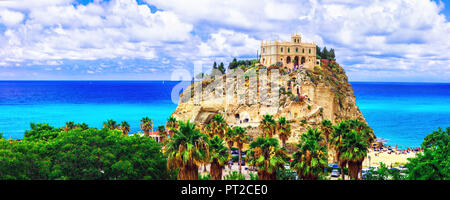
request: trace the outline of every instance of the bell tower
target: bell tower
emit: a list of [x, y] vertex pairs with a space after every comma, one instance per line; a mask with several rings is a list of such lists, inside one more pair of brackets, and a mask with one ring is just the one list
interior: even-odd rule
[[292, 34], [294, 35], [291, 35], [291, 42], [294, 43], [300, 44], [301, 42], [301, 35], [296, 34]]

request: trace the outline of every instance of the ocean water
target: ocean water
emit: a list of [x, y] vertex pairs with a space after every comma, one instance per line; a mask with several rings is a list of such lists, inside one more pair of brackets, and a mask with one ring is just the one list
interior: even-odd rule
[[374, 130], [376, 136], [387, 140], [387, 144], [408, 147], [415, 147], [420, 146], [425, 136], [431, 133], [439, 127], [444, 128], [450, 126], [450, 83], [374, 83], [352, 82], [357, 104], [362, 112], [366, 120]]
[[[68, 120], [77, 123], [86, 123], [92, 127], [101, 128], [104, 120], [113, 119], [119, 123], [124, 120], [130, 123], [132, 133], [140, 130], [139, 124], [142, 117], [147, 116], [153, 119], [155, 128], [159, 125], [163, 125], [177, 105], [172, 102], [171, 97], [172, 88], [180, 82], [170, 81], [32, 81], [0, 81], [0, 132], [4, 132], [4, 138], [23, 139], [24, 131], [29, 129], [30, 122], [50, 123], [54, 127], [63, 127]], [[351, 82], [355, 92], [357, 104], [368, 122], [379, 138], [387, 139], [387, 144], [412, 147], [419, 146], [426, 135], [437, 129], [438, 126], [445, 127], [450, 126], [450, 84], [438, 83], [379, 83]]]
[[3, 132], [4, 137], [16, 139], [23, 138], [25, 130], [29, 130], [30, 122], [48, 123], [55, 127], [63, 127], [67, 121], [73, 121], [76, 123], [86, 123], [91, 127], [101, 128], [105, 120], [112, 119], [119, 123], [124, 120], [128, 122], [132, 133], [140, 131], [140, 120], [146, 116], [150, 117], [153, 121], [155, 130], [158, 125], [164, 125], [167, 119], [178, 106], [171, 101], [171, 92], [173, 87], [180, 82], [164, 81], [56, 81], [0, 81], [0, 132]]

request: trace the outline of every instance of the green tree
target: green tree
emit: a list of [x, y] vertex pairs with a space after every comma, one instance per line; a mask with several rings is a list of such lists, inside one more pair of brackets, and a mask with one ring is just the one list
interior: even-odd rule
[[322, 121], [320, 125], [321, 132], [324, 134], [325, 138], [326, 147], [328, 148], [328, 141], [331, 133], [334, 131], [332, 122], [329, 120], [326, 119]]
[[226, 147], [223, 139], [216, 135], [209, 142], [210, 164], [211, 162], [210, 168], [211, 176], [212, 180], [222, 180], [222, 174], [224, 167], [227, 163], [231, 156], [227, 147]]
[[[212, 131], [213, 135], [217, 135], [222, 138], [227, 130], [228, 126], [225, 120], [221, 114], [217, 114], [212, 118], [211, 122], [211, 126], [210, 124]], [[209, 136], [212, 137], [212, 135]]]
[[277, 176], [277, 169], [284, 168], [284, 165], [287, 161], [288, 157], [285, 151], [279, 147], [279, 143], [277, 139], [273, 138], [265, 137], [259, 137], [250, 144], [250, 148], [247, 152], [247, 159], [250, 165], [257, 167], [258, 173], [258, 180], [275, 180]]
[[89, 129], [89, 126], [85, 123], [80, 123], [82, 124], [77, 124], [76, 127], [79, 128], [84, 131], [85, 130]]
[[130, 124], [129, 126], [128, 122], [124, 121], [122, 121], [119, 127], [119, 128], [125, 136], [126, 135], [130, 132]]
[[335, 60], [335, 52], [333, 48], [331, 48], [329, 54], [329, 59], [334, 60]]
[[329, 52], [325, 46], [322, 51], [322, 53], [321, 57], [324, 59], [329, 59]]
[[228, 68], [230, 69], [234, 69], [238, 67], [237, 59], [235, 57], [232, 61], [231, 63], [230, 61]]
[[166, 146], [166, 154], [168, 157], [168, 168], [174, 170], [179, 169], [177, 179], [182, 180], [198, 180], [198, 170], [199, 164], [204, 163], [209, 160], [209, 153], [208, 136], [202, 133], [197, 129], [195, 124], [188, 121], [187, 122], [179, 121], [179, 128], [175, 132], [174, 136], [169, 140]]
[[230, 154], [231, 156], [231, 150], [235, 142], [235, 131], [233, 129], [229, 128], [225, 133], [224, 137], [225, 143], [226, 141], [228, 148], [229, 146]]
[[144, 131], [144, 135], [147, 136], [151, 135], [150, 134], [150, 130], [154, 129], [153, 128], [153, 124], [152, 120], [148, 117], [143, 117], [145, 118], [142, 118], [140, 125], [141, 129]]
[[313, 129], [309, 128], [306, 133], [302, 134], [298, 145], [299, 151], [295, 152], [293, 156], [293, 160], [291, 164], [292, 168], [296, 170], [299, 177], [306, 180], [317, 180], [322, 173], [327, 165], [327, 150], [325, 146], [321, 144], [323, 139], [321, 135], [323, 133], [316, 128]]
[[413, 180], [450, 180], [450, 157], [449, 153], [450, 127], [447, 127], [445, 131], [440, 128], [436, 131], [434, 131], [430, 134], [426, 136], [422, 145], [423, 153], [419, 153], [413, 158], [409, 158], [409, 163], [406, 164], [406, 168], [408, 169], [408, 179]]
[[224, 66], [223, 62], [221, 62], [218, 67], [218, 70], [221, 71], [222, 74], [225, 74], [226, 70]]
[[[130, 136], [125, 136], [119, 130], [99, 129], [90, 128], [84, 131], [80, 129], [75, 129], [59, 134], [53, 138], [33, 138], [33, 140], [25, 139], [19, 142], [0, 141], [0, 179], [25, 179], [38, 180], [42, 179], [61, 180], [109, 180], [124, 179], [128, 180], [141, 179], [171, 179], [171, 173], [166, 169], [167, 161], [161, 151], [161, 146], [152, 139], [136, 135]], [[49, 130], [43, 129], [39, 130], [35, 129], [34, 132], [39, 131], [45, 132]], [[43, 135], [41, 132], [35, 135]]]
[[30, 123], [30, 126], [31, 130], [29, 130], [25, 131], [24, 138], [24, 140], [46, 140], [44, 141], [50, 140], [58, 136], [59, 135], [61, 130], [53, 127], [51, 126], [47, 123], [41, 124], [43, 123]]
[[271, 138], [275, 133], [276, 124], [275, 120], [274, 120], [272, 115], [269, 115], [267, 114], [263, 116], [263, 118], [260, 123], [259, 127], [262, 131], [263, 137], [269, 137]]
[[279, 117], [277, 123], [276, 121], [277, 130], [279, 137], [282, 142], [282, 147], [284, 147], [286, 146], [286, 142], [289, 138], [291, 135], [291, 128], [290, 121], [286, 120], [286, 118], [284, 117]]
[[349, 132], [346, 132], [344, 136], [341, 144], [339, 147], [340, 157], [339, 159], [348, 163], [348, 169], [349, 177], [356, 180], [358, 179], [358, 175], [362, 168], [362, 163], [364, 159], [367, 155], [369, 144], [363, 139], [362, 135], [357, 133], [354, 129]]
[[160, 125], [162, 126], [158, 126], [157, 131], [162, 143], [164, 143], [165, 142], [168, 135], [168, 134], [164, 125]]
[[103, 128], [105, 128], [110, 130], [114, 130], [119, 128], [119, 126], [116, 121], [115, 121], [111, 119], [103, 123]]
[[174, 132], [173, 131], [174, 129], [178, 129], [178, 123], [175, 117], [172, 116], [171, 115], [167, 121], [166, 126], [167, 127], [169, 131], [168, 133], [169, 137], [172, 137]]
[[316, 45], [316, 57], [317, 59], [321, 59], [322, 57], [321, 48], [320, 47]]
[[239, 173], [243, 172], [241, 171], [242, 163], [241, 165], [242, 157], [241, 153], [242, 151], [243, 145], [248, 142], [249, 138], [247, 133], [244, 128], [239, 127], [233, 127], [234, 137], [235, 135], [234, 140], [238, 148], [239, 156], [238, 154], [239, 160], [238, 158], [239, 168]]
[[341, 156], [342, 152], [340, 151], [341, 149], [343, 138], [345, 134], [351, 131], [349, 124], [345, 121], [340, 121], [337, 125], [333, 126], [334, 131], [331, 134], [330, 142], [335, 151], [335, 159], [338, 163], [338, 164], [341, 169], [341, 174], [343, 181], [345, 178], [345, 173], [344, 168], [345, 168], [347, 164], [346, 160], [340, 159], [342, 158]]
[[76, 127], [75, 123], [72, 121], [68, 122], [66, 122], [65, 126], [63, 128], [66, 133], [67, 131], [75, 129]]

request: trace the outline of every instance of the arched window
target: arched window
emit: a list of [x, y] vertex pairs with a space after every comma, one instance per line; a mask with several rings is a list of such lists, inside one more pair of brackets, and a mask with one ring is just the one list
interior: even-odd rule
[[283, 52], [283, 48], [281, 46], [281, 52]]
[[311, 49], [309, 49], [309, 54], [311, 54]]
[[263, 48], [263, 53], [265, 53], [265, 48]]
[[305, 52], [303, 47], [302, 52], [303, 54]]
[[288, 53], [290, 53], [290, 48], [286, 49], [288, 50]]
[[298, 52], [298, 46], [296, 49], [296, 52]]

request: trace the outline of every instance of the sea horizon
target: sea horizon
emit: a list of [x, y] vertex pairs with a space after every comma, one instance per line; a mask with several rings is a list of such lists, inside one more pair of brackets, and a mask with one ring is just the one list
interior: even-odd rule
[[[0, 131], [6, 139], [22, 139], [25, 131], [30, 129], [29, 123], [47, 123], [58, 128], [63, 126], [65, 122], [86, 123], [92, 127], [101, 128], [103, 122], [109, 119], [114, 119], [119, 123], [124, 120], [129, 121], [132, 133], [140, 132], [139, 121], [142, 117], [148, 116], [154, 120], [154, 129], [165, 124], [165, 120], [173, 113], [177, 106], [171, 100], [170, 94], [173, 87], [178, 83], [183, 81], [159, 80], [0, 80]], [[450, 124], [450, 83], [434, 82], [374, 82], [350, 81], [354, 90], [357, 104], [366, 120], [374, 130], [377, 137], [385, 139], [387, 144], [411, 147], [419, 146], [425, 136], [440, 127], [444, 128]], [[19, 84], [28, 82], [33, 84]]]
[[[127, 81], [134, 82], [132, 81], [139, 82], [158, 81], [171, 81], [175, 82], [184, 81], [192, 81], [190, 80], [143, 80], [129, 80], [125, 79], [121, 80], [117, 79], [108, 79], [102, 80], [98, 79], [88, 80], [89, 79], [83, 80], [75, 80], [53, 79], [51, 80], [0, 80], [0, 82], [17, 81], [31, 82], [34, 81], [46, 81], [50, 82], [55, 81], [81, 81], [79, 82], [86, 81], [112, 81], [110, 82], [119, 81]], [[441, 82], [421, 81], [350, 81], [350, 80], [347, 82], [352, 83], [425, 83], [436, 84], [434, 83], [450, 84], [450, 82]]]

